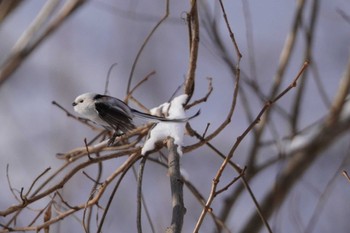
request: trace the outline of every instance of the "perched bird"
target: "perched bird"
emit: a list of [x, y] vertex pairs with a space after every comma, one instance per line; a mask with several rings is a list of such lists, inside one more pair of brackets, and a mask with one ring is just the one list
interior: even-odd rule
[[107, 144], [112, 144], [117, 136], [120, 136], [131, 130], [135, 128], [133, 120], [136, 117], [155, 121], [172, 122], [186, 122], [191, 119], [199, 115], [201, 111], [199, 111], [194, 115], [188, 118], [176, 119], [169, 119], [162, 117], [160, 117], [141, 112], [129, 107], [128, 105], [121, 100], [110, 96], [93, 93], [84, 93], [86, 94], [79, 95], [72, 104], [74, 107], [74, 111], [81, 115], [81, 116], [107, 128], [112, 129], [115, 131], [112, 137]]

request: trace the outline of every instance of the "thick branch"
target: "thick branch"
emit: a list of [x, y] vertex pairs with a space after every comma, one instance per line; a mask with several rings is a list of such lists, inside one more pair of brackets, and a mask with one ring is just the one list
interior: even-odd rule
[[174, 145], [174, 139], [169, 137], [167, 145], [169, 151], [168, 160], [168, 172], [170, 177], [170, 181], [172, 198], [172, 204], [173, 210], [172, 217], [171, 226], [167, 228], [166, 233], [180, 233], [183, 225], [183, 220], [186, 210], [184, 206], [183, 199], [183, 182], [181, 178], [180, 167], [180, 156], [177, 151], [178, 145]]
[[[24, 33], [25, 38], [20, 39], [21, 45], [17, 44], [12, 53], [5, 62], [1, 64], [0, 71], [0, 85], [2, 85], [10, 76], [31, 53], [33, 51], [64, 22], [76, 11], [86, 0], [75, 0], [73, 1], [67, 1], [56, 15], [47, 28], [39, 35], [37, 33], [33, 33], [33, 28], [35, 28], [35, 32], [37, 32], [37, 27], [41, 27], [40, 26], [44, 19], [39, 20], [27, 30], [32, 32], [29, 33], [27, 32]], [[43, 13], [46, 20], [50, 15]]]
[[189, 67], [185, 83], [184, 93], [188, 95], [187, 103], [190, 100], [193, 94], [195, 82], [195, 73], [197, 65], [198, 52], [199, 44], [199, 24], [197, 6], [197, 1], [195, 0], [191, 0], [191, 9], [189, 13], [188, 14], [188, 18], [190, 38], [190, 54]]

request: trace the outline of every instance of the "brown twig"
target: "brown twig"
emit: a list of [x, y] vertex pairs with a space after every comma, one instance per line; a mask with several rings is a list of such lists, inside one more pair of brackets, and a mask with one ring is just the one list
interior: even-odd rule
[[[40, 17], [42, 18], [37, 19], [24, 35], [23, 39], [21, 39], [21, 44], [17, 46], [13, 52], [4, 63], [0, 66], [0, 87], [29, 55], [64, 22], [73, 14], [73, 12], [86, 2], [86, 0], [68, 0], [62, 7], [58, 12], [54, 18], [49, 24], [46, 29], [42, 29], [40, 25], [42, 25], [44, 21], [47, 21], [51, 16], [47, 10], [53, 10], [53, 8], [50, 4], [55, 4], [60, 1], [49, 1], [46, 6], [48, 8], [43, 7], [43, 11]], [[44, 31], [39, 35], [37, 35], [37, 31]]]
[[127, 98], [131, 100], [138, 106], [140, 107], [138, 108], [144, 109], [142, 110], [149, 113], [149, 109], [142, 104], [141, 102], [136, 99], [135, 99], [132, 95]]
[[[102, 169], [103, 167], [102, 162], [100, 162], [96, 165], [98, 165], [98, 170], [96, 179], [92, 179], [92, 176], [91, 179], [93, 180], [94, 184], [91, 188], [89, 200], [90, 200], [93, 198], [94, 194], [96, 191], [98, 186], [101, 185], [102, 185], [101, 179], [102, 175]], [[92, 215], [92, 206], [88, 207], [86, 207], [83, 212], [83, 221], [82, 219], [84, 229], [86, 229], [88, 233], [89, 231], [88, 229], [90, 228]], [[86, 212], [88, 209], [88, 214], [87, 219], [85, 222], [86, 216]], [[98, 153], [95, 154], [97, 155], [95, 156], [100, 157], [100, 154]], [[97, 202], [97, 207], [99, 207]], [[88, 174], [86, 173], [85, 173], [86, 175]], [[88, 175], [87, 177], [89, 177]]]
[[137, 229], [138, 233], [142, 233], [142, 222], [141, 218], [142, 214], [142, 202], [143, 198], [142, 191], [142, 185], [144, 170], [147, 158], [147, 155], [146, 155], [141, 159], [137, 178], [137, 215], [136, 219], [137, 225]]
[[31, 191], [38, 180], [43, 176], [50, 170], [51, 170], [51, 167], [46, 168], [41, 174], [40, 174], [35, 178], [30, 187], [25, 195], [26, 196], [28, 196]]
[[331, 125], [338, 121], [344, 106], [345, 102], [345, 100], [349, 94], [350, 88], [350, 59], [349, 59], [344, 73], [340, 81], [339, 86], [337, 91], [328, 116], [326, 120], [326, 124]]
[[[40, 225], [29, 227], [15, 227], [10, 230], [17, 231], [39, 231], [44, 228], [53, 224], [71, 215], [76, 212], [85, 208], [96, 204], [103, 194], [110, 183], [119, 175], [124, 173], [125, 175], [126, 170], [130, 168], [140, 157], [139, 153], [131, 153], [131, 154], [124, 163], [109, 176], [103, 183], [94, 197], [85, 204], [77, 205], [72, 209], [69, 209], [48, 221]], [[46, 196], [53, 192], [53, 191], [58, 189], [71, 177], [78, 171], [84, 167], [91, 164], [90, 160], [86, 162], [77, 166], [69, 173], [65, 176], [63, 180], [56, 185], [44, 192], [34, 197], [27, 200], [27, 205]], [[4, 216], [13, 212], [14, 211], [21, 209], [22, 206], [13, 206], [4, 211], [0, 211], [0, 215]], [[103, 161], [106, 157], [101, 157], [93, 160], [94, 161], [99, 160]], [[8, 229], [0, 230], [0, 233], [9, 231]], [[110, 158], [109, 159], [114, 157], [115, 155], [110, 156], [106, 156]]]
[[238, 57], [238, 64], [239, 64], [242, 57], [242, 55], [240, 51], [237, 43], [235, 37], [228, 20], [225, 8], [222, 2], [222, 0], [219, 0], [220, 5], [223, 15], [224, 20], [229, 33], [229, 35], [230, 37], [236, 52], [236, 56]]
[[[270, 217], [274, 209], [279, 207], [288, 194], [289, 190], [294, 186], [296, 182], [316, 159], [321, 154], [319, 153], [332, 143], [342, 134], [350, 128], [350, 118], [348, 114], [340, 119], [331, 123], [331, 125], [327, 119], [324, 122], [317, 126], [317, 132], [313, 134], [313, 136], [308, 139], [307, 142], [292, 150], [290, 150], [286, 156], [291, 157], [291, 158], [281, 172], [280, 172], [278, 181], [275, 188], [267, 193], [263, 199], [261, 204], [263, 213], [266, 218]], [[256, 216], [251, 216], [246, 226], [241, 232], [249, 232], [256, 231], [261, 228], [261, 224], [256, 222], [257, 218]], [[278, 193], [278, 199], [274, 198]]]
[[87, 155], [90, 160], [94, 159], [90, 156], [89, 148], [88, 147], [87, 140], [88, 139], [84, 138], [84, 142], [87, 154]]
[[216, 190], [214, 195], [216, 196], [229, 189], [229, 187], [233, 185], [235, 183], [242, 177], [243, 177], [246, 170], [246, 167], [244, 167], [239, 175], [236, 177], [226, 185], [222, 188], [218, 190]]
[[110, 195], [106, 206], [101, 219], [100, 224], [99, 222], [97, 233], [102, 232], [102, 228], [109, 209], [113, 200], [114, 197], [118, 189], [120, 184], [127, 172], [140, 157], [141, 156], [137, 156], [136, 158], [131, 161], [131, 163], [128, 163], [126, 167], [121, 171], [121, 175], [113, 189], [111, 194]]
[[199, 99], [194, 101], [194, 102], [188, 104], [183, 108], [185, 109], [189, 109], [199, 104], [207, 101], [213, 90], [212, 79], [213, 78], [209, 77], [207, 78], [208, 82], [208, 89], [207, 94], [203, 97]]
[[128, 93], [125, 99], [124, 99], [126, 103], [127, 103], [130, 97], [132, 96], [133, 92], [149, 79], [150, 77], [154, 76], [156, 72], [154, 71], [152, 71], [148, 74], [135, 85]]
[[[5, 216], [15, 212], [25, 207], [30, 204], [35, 202], [49, 195], [57, 190], [61, 189], [67, 181], [71, 179], [77, 172], [86, 167], [92, 164], [111, 159], [135, 153], [138, 149], [133, 148], [133, 149], [122, 151], [105, 156], [96, 158], [93, 160], [89, 160], [85, 162], [81, 163], [76, 166], [62, 178], [59, 182], [42, 192], [37, 194], [38, 191], [34, 191], [32, 195], [29, 197], [24, 198], [22, 194], [22, 198], [26, 200], [24, 202], [10, 207], [4, 210], [0, 211], [0, 216]], [[120, 166], [116, 171], [120, 172], [123, 168], [137, 156], [135, 155], [128, 158], [124, 165]], [[109, 184], [111, 180], [104, 181], [104, 185]], [[47, 180], [43, 183], [47, 184]], [[59, 171], [63, 171], [60, 168]]]
[[[236, 53], [238, 56], [238, 61], [235, 68], [233, 68], [234, 72], [234, 75], [236, 79], [235, 81], [233, 94], [231, 106], [226, 118], [213, 133], [209, 135], [203, 140], [193, 145], [187, 147], [182, 150], [187, 152], [199, 147], [200, 146], [211, 140], [217, 136], [230, 122], [236, 105], [237, 100], [239, 83], [240, 79], [240, 60], [241, 58], [237, 43], [236, 43], [231, 29], [228, 21], [225, 21], [227, 29], [231, 32], [230, 38], [234, 45]], [[189, 74], [191, 74], [191, 69], [196, 69], [196, 61], [198, 53], [199, 31], [198, 25], [191, 26], [192, 29], [192, 36], [191, 51], [193, 49], [193, 53], [190, 54], [190, 66]], [[198, 24], [198, 15], [197, 11], [196, 0], [192, 0], [191, 14], [193, 10], [196, 18], [191, 17], [191, 25], [194, 23]], [[224, 51], [222, 43], [219, 43], [220, 47]], [[190, 87], [185, 87], [185, 90], [190, 91]], [[198, 47], [192, 48], [192, 46], [196, 46]], [[194, 78], [194, 70], [193, 72], [193, 80]], [[216, 30], [216, 27], [213, 28]], [[221, 8], [223, 11], [225, 10]], [[191, 55], [193, 55], [193, 59], [192, 57]], [[194, 86], [194, 79], [193, 84]], [[220, 6], [223, 7], [223, 5]], [[217, 33], [214, 34], [217, 35]], [[187, 95], [186, 91], [185, 92]]]
[[24, 2], [21, 0], [12, 0], [10, 1], [0, 1], [0, 23], [3, 23], [7, 16], [12, 15], [10, 14]]
[[108, 93], [108, 89], [110, 77], [113, 69], [115, 67], [119, 64], [117, 63], [113, 63], [110, 67], [108, 71], [105, 84], [104, 95], [107, 95]]
[[131, 84], [134, 72], [138, 61], [144, 49], [153, 35], [162, 23], [168, 18], [169, 14], [169, 0], [166, 0], [165, 12], [164, 15], [157, 23], [152, 29], [148, 35], [145, 39], [138, 52], [132, 65], [131, 71], [129, 76], [128, 83], [126, 91], [126, 95], [128, 95], [130, 91], [131, 87]]
[[[6, 169], [6, 175], [7, 181], [10, 191], [15, 199], [19, 202], [21, 201], [19, 197], [16, 195], [15, 190], [12, 185], [11, 182], [9, 174], [9, 164], [7, 164]], [[16, 190], [17, 192], [19, 191], [17, 190]]]
[[[211, 140], [221, 133], [221, 131], [225, 129], [227, 125], [231, 122], [231, 118], [234, 112], [236, 105], [238, 93], [239, 82], [240, 78], [240, 73], [238, 68], [236, 79], [234, 86], [234, 89], [232, 95], [232, 100], [229, 112], [228, 113], [225, 120], [219, 125], [217, 129], [216, 129], [203, 140], [201, 140], [198, 142], [192, 145], [187, 146], [183, 148], [183, 151], [187, 153], [188, 152], [193, 150], [203, 145]], [[191, 131], [189, 126], [187, 123], [186, 126], [187, 131]]]
[[197, 66], [198, 53], [199, 43], [199, 22], [198, 18], [197, 1], [195, 0], [190, 0], [191, 7], [189, 13], [187, 14], [187, 18], [189, 27], [190, 51], [189, 64], [189, 66], [188, 70], [184, 87], [184, 93], [188, 95], [187, 103], [189, 102], [192, 96], [194, 91], [195, 79], [195, 74]]
[[35, 223], [44, 212], [44, 219], [45, 217], [45, 213], [46, 215], [45, 210], [50, 207], [51, 207], [54, 202], [55, 196], [56, 198], [56, 192], [52, 197], [51, 199], [44, 208], [42, 208], [39, 212], [34, 218], [28, 225], [29, 226], [31, 226], [35, 224]]
[[78, 117], [76, 117], [76, 116], [72, 114], [67, 110], [55, 101], [52, 101], [51, 103], [56, 106], [60, 109], [66, 113], [67, 117], [73, 118], [74, 119], [86, 125], [92, 129], [94, 130], [97, 128], [92, 125], [88, 123], [92, 121], [90, 121], [84, 118]]
[[[306, 61], [294, 79], [289, 86], [285, 89], [273, 99], [265, 104], [255, 119], [237, 139], [230, 151], [218, 170], [213, 180], [211, 189], [210, 194], [205, 206], [202, 211], [195, 228], [194, 233], [198, 232], [206, 214], [210, 208], [211, 204], [215, 197], [217, 186], [224, 170], [229, 162], [233, 156], [235, 151], [242, 141], [246, 136], [253, 128], [253, 127], [259, 123], [262, 116], [269, 108], [289, 91], [296, 86], [297, 82], [306, 68], [308, 64]], [[269, 231], [269, 232], [273, 232], [272, 231], [264, 217], [262, 220]]]
[[[279, 65], [274, 78], [274, 81], [269, 94], [268, 99], [272, 99], [275, 97], [279, 90], [283, 80], [285, 72], [288, 66], [296, 40], [300, 23], [302, 19], [305, 1], [306, 0], [298, 0], [292, 27], [287, 37], [285, 42], [284, 47], [280, 55]], [[266, 126], [268, 122], [270, 112], [268, 110], [267, 112], [257, 128], [248, 157], [248, 161], [247, 165], [250, 169], [248, 170], [253, 170], [255, 166], [256, 158], [258, 154], [259, 148], [259, 142], [262, 136]]]
[[346, 170], [343, 170], [342, 173], [343, 175], [348, 181], [350, 184], [350, 178]]
[[[313, 59], [312, 54], [312, 50], [315, 34], [316, 23], [318, 18], [319, 10], [319, 1], [317, 0], [313, 0], [312, 3], [310, 21], [309, 25], [305, 31], [305, 42], [306, 44], [304, 54], [304, 60], [306, 60], [312, 62]], [[298, 125], [300, 118], [301, 114], [300, 113], [302, 105], [303, 98], [306, 93], [305, 94], [306, 82], [306, 78], [302, 78], [301, 81], [292, 105], [292, 114], [290, 124], [291, 122], [291, 127], [292, 135], [295, 135], [298, 130]], [[308, 73], [307, 70], [303, 75], [306, 77]]]

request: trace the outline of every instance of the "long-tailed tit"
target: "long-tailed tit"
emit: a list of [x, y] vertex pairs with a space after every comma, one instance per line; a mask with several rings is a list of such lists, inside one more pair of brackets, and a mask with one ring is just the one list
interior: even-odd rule
[[75, 112], [88, 119], [107, 128], [111, 128], [115, 131], [112, 137], [107, 144], [112, 144], [117, 136], [120, 136], [129, 131], [135, 128], [135, 126], [133, 122], [133, 118], [137, 117], [151, 120], [155, 121], [176, 122], [185, 122], [199, 115], [200, 111], [199, 111], [194, 115], [188, 118], [176, 119], [169, 119], [152, 115], [138, 111], [129, 107], [126, 103], [116, 98], [110, 96], [93, 93], [86, 93], [77, 97], [72, 104], [74, 107]]

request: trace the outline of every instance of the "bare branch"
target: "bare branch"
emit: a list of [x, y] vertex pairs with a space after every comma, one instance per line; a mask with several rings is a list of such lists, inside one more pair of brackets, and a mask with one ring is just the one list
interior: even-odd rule
[[343, 170], [342, 173], [344, 177], [345, 175], [345, 177], [348, 181], [350, 184], [350, 178], [346, 170]]
[[201, 103], [206, 102], [213, 90], [212, 79], [213, 78], [208, 77], [207, 79], [209, 83], [208, 84], [208, 90], [207, 94], [203, 97], [191, 103], [186, 105], [185, 108], [185, 109], [189, 109], [196, 105], [200, 104]]
[[178, 145], [174, 144], [174, 138], [168, 138], [167, 142], [167, 146], [169, 151], [168, 158], [168, 173], [170, 178], [170, 182], [172, 197], [172, 204], [173, 210], [172, 215], [171, 226], [167, 228], [166, 233], [181, 233], [183, 222], [184, 217], [186, 210], [184, 206], [183, 199], [183, 182], [181, 178], [180, 169], [180, 156], [177, 151]]
[[134, 91], [138, 88], [144, 83], [147, 81], [148, 81], [148, 79], [154, 75], [156, 75], [154, 74], [157, 72], [153, 71], [148, 74], [134, 86], [134, 88], [130, 90], [125, 99], [126, 102], [132, 95]]
[[132, 66], [128, 81], [128, 83], [126, 91], [126, 95], [128, 95], [130, 91], [131, 87], [131, 84], [134, 72], [138, 61], [144, 49], [153, 35], [162, 23], [168, 18], [169, 14], [169, 0], [166, 0], [165, 12], [163, 17], [157, 23], [152, 29], [148, 35], [145, 39], [143, 43], [136, 56]]
[[[132, 166], [140, 157], [138, 155], [135, 160], [134, 160], [130, 163], [128, 163], [126, 167], [120, 172], [122, 172], [120, 178], [119, 178], [117, 183], [114, 188], [108, 200], [107, 205], [105, 208], [102, 218], [99, 224], [97, 232], [102, 232], [102, 228], [109, 209], [120, 184], [127, 172]], [[90, 200], [89, 201], [90, 203]]]
[[88, 120], [83, 118], [77, 117], [76, 116], [72, 114], [67, 110], [55, 101], [52, 101], [52, 104], [56, 106], [62, 110], [66, 113], [67, 117], [70, 117], [86, 125], [92, 129], [96, 129], [96, 127], [95, 127], [88, 122], [92, 122]]
[[143, 177], [144, 169], [146, 163], [147, 157], [147, 155], [145, 155], [141, 160], [139, 170], [137, 177], [137, 216], [136, 220], [138, 233], [142, 233], [142, 222], [141, 218], [142, 214], [142, 181]]
[[184, 93], [188, 95], [187, 103], [189, 102], [193, 94], [194, 90], [195, 77], [195, 73], [197, 65], [198, 52], [199, 44], [199, 22], [198, 18], [197, 1], [195, 0], [190, 0], [191, 7], [189, 13], [187, 13], [187, 22], [189, 26], [190, 51], [189, 64], [188, 72], [186, 78], [184, 89]]
[[[70, 15], [84, 3], [85, 3], [85, 0], [68, 0], [62, 7], [55, 17], [50, 23], [44, 31], [39, 36], [32, 32], [36, 32], [42, 23], [47, 20], [50, 15], [48, 11], [52, 11], [54, 7], [51, 5], [54, 5], [60, 1], [52, 0], [47, 3], [46, 7], [48, 8], [44, 7], [40, 18], [36, 20], [32, 27], [27, 30], [29, 31], [24, 33], [25, 36], [20, 44], [16, 48], [6, 61], [1, 65], [0, 70], [0, 86], [2, 85], [27, 57], [33, 51], [49, 36], [64, 22], [68, 19]], [[30, 36], [29, 38], [26, 36]]]
[[[224, 170], [229, 162], [233, 156], [235, 151], [239, 145], [246, 136], [253, 128], [257, 124], [258, 124], [263, 114], [276, 102], [282, 97], [290, 90], [295, 87], [299, 78], [306, 68], [308, 64], [306, 61], [304, 65], [299, 72], [290, 85], [272, 100], [267, 102], [261, 110], [255, 119], [247, 128], [237, 139], [230, 151], [218, 170], [213, 180], [211, 189], [210, 194], [205, 206], [202, 211], [195, 228], [193, 232], [196, 233], [198, 232], [201, 225], [207, 212], [212, 208], [210, 207], [216, 195], [217, 186]], [[270, 232], [270, 228], [264, 218], [262, 219], [267, 225]]]
[[119, 64], [117, 63], [113, 63], [110, 67], [108, 71], [106, 80], [105, 84], [104, 95], [107, 95], [108, 93], [108, 89], [110, 77], [113, 69], [115, 67]]
[[242, 55], [240, 51], [237, 43], [235, 37], [228, 20], [227, 17], [227, 15], [224, 6], [222, 2], [222, 0], [219, 0], [220, 6], [223, 13], [223, 17], [225, 21], [226, 26], [228, 30], [229, 34], [230, 37], [234, 47], [237, 54], [236, 55], [238, 58], [238, 64], [239, 64], [242, 57]]
[[[280, 55], [279, 64], [278, 68], [275, 75], [273, 85], [272, 85], [268, 99], [273, 99], [278, 92], [282, 83], [286, 69], [290, 61], [290, 57], [291, 57], [297, 36], [300, 23], [302, 19], [302, 15], [304, 8], [305, 0], [298, 0], [294, 17], [292, 27], [287, 37], [285, 42], [284, 47]], [[249, 160], [247, 165], [250, 169], [254, 169], [256, 158], [259, 148], [258, 144], [267, 124], [269, 117], [269, 110], [260, 123], [256, 131], [253, 143], [250, 151], [248, 156]]]
[[51, 167], [49, 167], [45, 169], [42, 173], [38, 175], [32, 183], [30, 187], [25, 195], [26, 196], [28, 196], [34, 186], [39, 179], [43, 176], [49, 171], [51, 170]]

